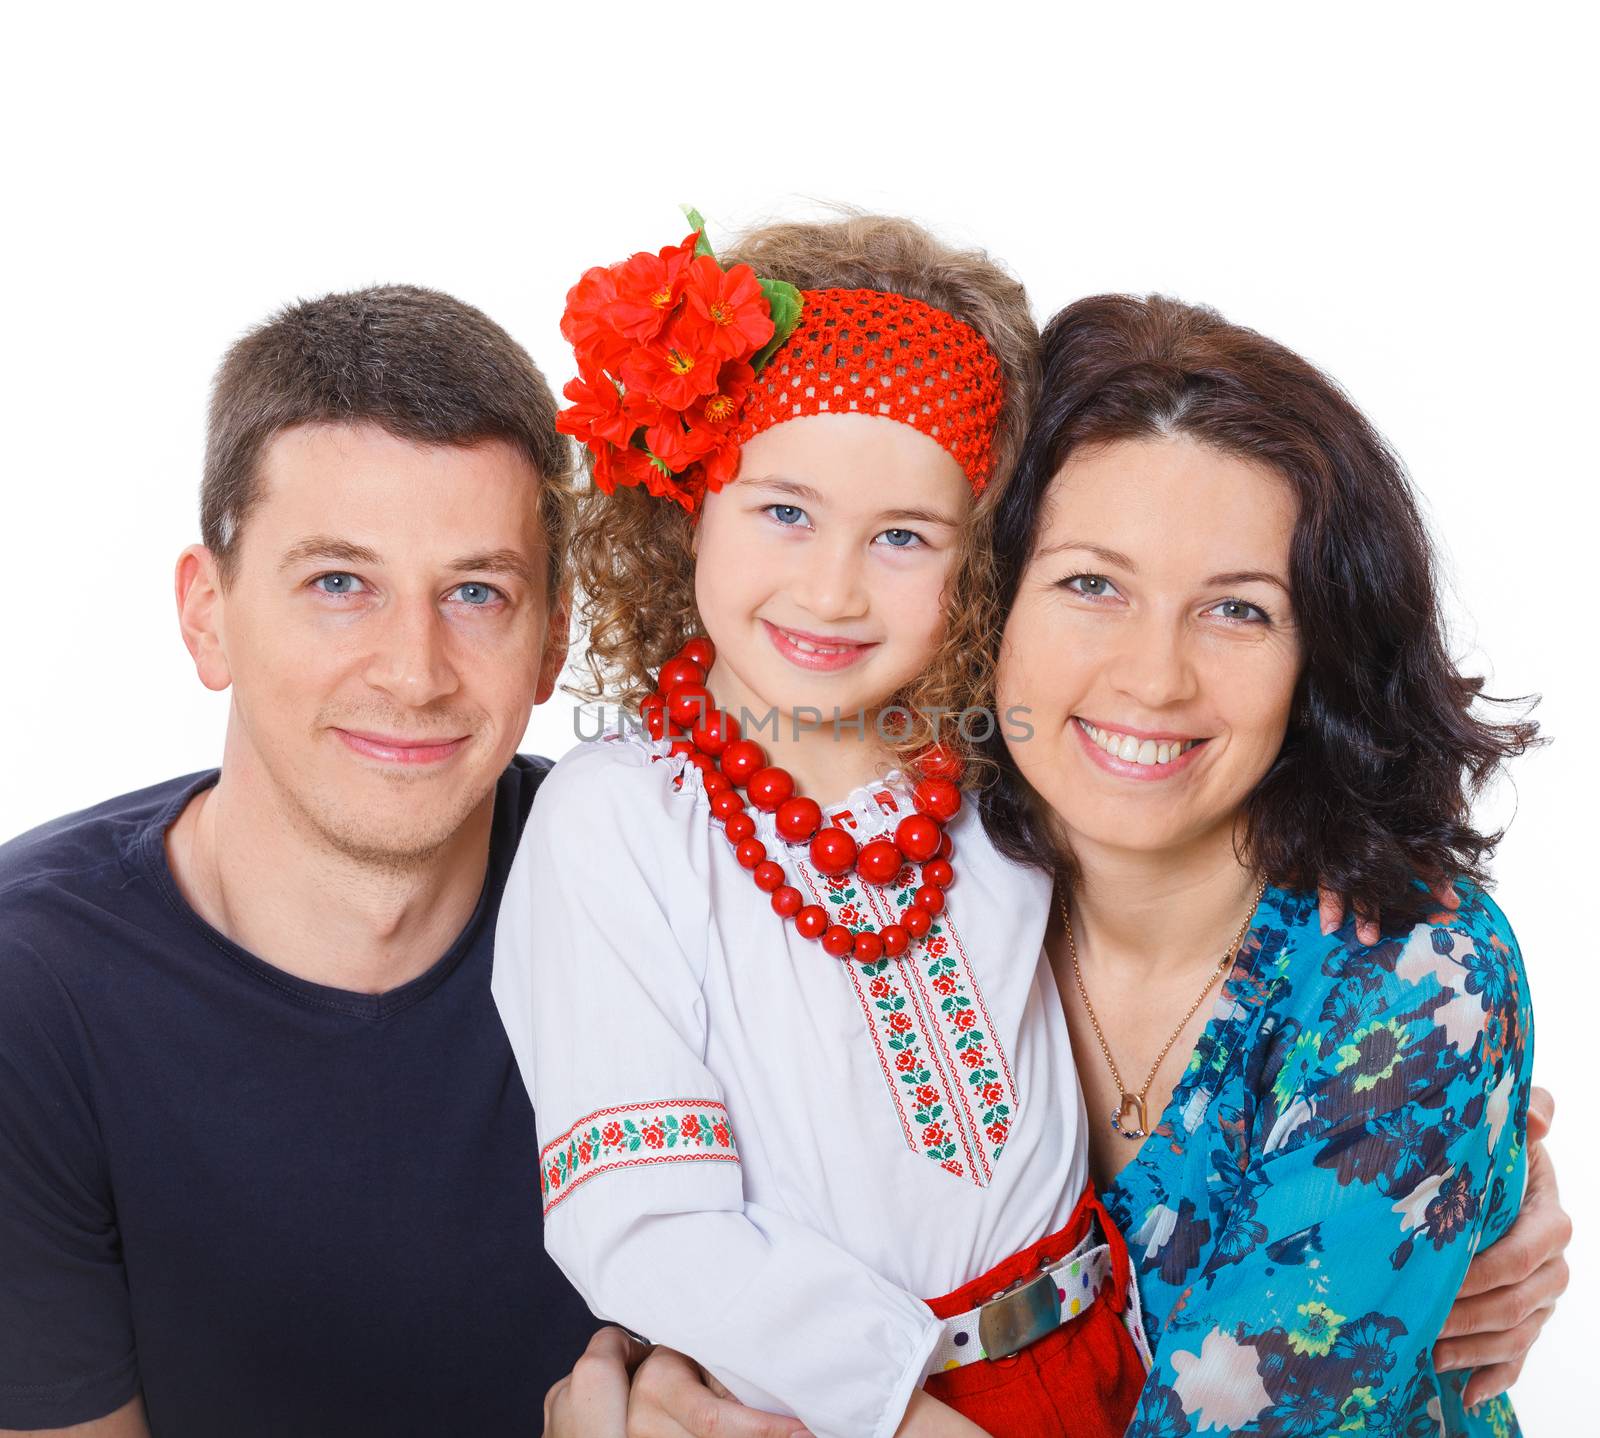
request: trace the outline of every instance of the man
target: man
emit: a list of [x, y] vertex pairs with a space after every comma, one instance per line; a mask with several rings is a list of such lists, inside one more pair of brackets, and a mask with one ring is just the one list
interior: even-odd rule
[[202, 500], [203, 543], [182, 552], [175, 579], [182, 633], [203, 683], [232, 694], [221, 770], [176, 779], [51, 823], [0, 848], [0, 1429], [185, 1438], [536, 1434], [547, 1388], [570, 1369], [596, 1324], [542, 1251], [533, 1118], [489, 993], [494, 907], [544, 764], [514, 755], [533, 703], [549, 698], [567, 649], [562, 564], [572, 494], [568, 450], [552, 428], [556, 401], [526, 354], [483, 314], [440, 293], [396, 286], [291, 306], [232, 348], [214, 386]]

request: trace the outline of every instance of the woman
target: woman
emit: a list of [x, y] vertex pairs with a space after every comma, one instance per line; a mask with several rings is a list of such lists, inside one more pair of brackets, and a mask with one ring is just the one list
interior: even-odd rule
[[[1506, 1404], [1471, 1420], [1460, 1412], [1465, 1373], [1439, 1376], [1429, 1355], [1470, 1253], [1506, 1230], [1520, 1191], [1528, 1052], [1526, 1000], [1508, 929], [1474, 884], [1491, 845], [1466, 823], [1465, 795], [1532, 731], [1483, 725], [1467, 712], [1473, 690], [1443, 661], [1423, 535], [1399, 472], [1360, 417], [1327, 381], [1282, 349], [1203, 312], [1161, 301], [1096, 300], [1072, 307], [1046, 332], [1044, 393], [1022, 467], [993, 510], [1007, 624], [991, 701], [1032, 710], [1033, 736], [994, 754], [1009, 772], [985, 803], [992, 834], [1019, 859], [1071, 872], [1050, 946], [1091, 1117], [1091, 1167], [1134, 1246], [1156, 1364], [1133, 1433], [1399, 1431], [1416, 1415], [1449, 1432], [1512, 1431]], [[646, 1365], [628, 1411], [638, 1434], [759, 1419], [712, 1407], [688, 1371], [664, 1355]], [[1383, 937], [1366, 944], [1349, 928], [1323, 940], [1308, 891], [1319, 874], [1383, 917]], [[551, 1405], [556, 1429], [579, 1401], [616, 1400], [622, 1341], [613, 1333]], [[1464, 874], [1459, 916], [1443, 913], [1413, 885], [1418, 871]], [[1212, 1016], [1221, 953], [1238, 958]]]
[[[1448, 661], [1426, 538], [1400, 467], [1347, 397], [1295, 354], [1208, 311], [1159, 298], [1100, 297], [1071, 305], [1043, 336], [1044, 390], [1017, 473], [995, 512], [1000, 593], [1008, 618], [993, 689], [996, 707], [1027, 703], [1035, 733], [996, 752], [1009, 772], [985, 797], [985, 821], [1003, 853], [1059, 868], [1057, 925], [1048, 945], [1071, 1026], [1091, 1123], [1091, 1171], [1134, 1254], [1155, 1361], [1129, 1434], [1514, 1432], [1509, 1403], [1463, 1411], [1464, 1374], [1437, 1374], [1430, 1353], [1473, 1252], [1508, 1229], [1523, 1193], [1533, 1020], [1512, 930], [1480, 887], [1496, 838], [1472, 828], [1469, 800], [1502, 763], [1535, 740], [1532, 723], [1494, 723], [1475, 712], [1479, 686]], [[1379, 942], [1320, 932], [1315, 890], [1320, 879], [1384, 918]], [[1443, 910], [1416, 874], [1457, 874], [1458, 906]]]

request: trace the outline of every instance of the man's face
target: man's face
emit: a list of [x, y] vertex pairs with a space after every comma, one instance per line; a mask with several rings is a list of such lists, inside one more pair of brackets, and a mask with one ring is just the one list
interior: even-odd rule
[[527, 459], [506, 441], [488, 441], [469, 447], [428, 447], [394, 437], [374, 426], [317, 424], [276, 435], [261, 460], [261, 499], [243, 524], [234, 577], [216, 604], [217, 647], [234, 690], [227, 763], [272, 787], [285, 812], [344, 854], [401, 869], [427, 861], [486, 803], [523, 734], [533, 702], [547, 697], [565, 651], [565, 615], [552, 613], [539, 511], [539, 477]]

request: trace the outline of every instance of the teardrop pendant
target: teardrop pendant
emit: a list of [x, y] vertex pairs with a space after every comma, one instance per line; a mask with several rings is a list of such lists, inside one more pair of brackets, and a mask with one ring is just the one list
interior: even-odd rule
[[1111, 1117], [1111, 1127], [1120, 1135], [1130, 1140], [1138, 1140], [1147, 1136], [1145, 1101], [1138, 1095], [1124, 1092], [1119, 1108]]

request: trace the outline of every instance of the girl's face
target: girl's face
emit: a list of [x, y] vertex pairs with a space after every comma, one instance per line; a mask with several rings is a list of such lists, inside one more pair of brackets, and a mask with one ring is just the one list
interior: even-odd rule
[[1274, 471], [1182, 438], [1117, 442], [1073, 454], [1052, 483], [1037, 540], [1005, 629], [997, 691], [999, 707], [1026, 705], [1033, 734], [1010, 744], [1021, 774], [1053, 809], [1067, 842], [1082, 857], [1086, 848], [1169, 852], [1207, 840], [1230, 841], [1241, 805], [1277, 757], [1286, 732], [1300, 666], [1300, 646], [1290, 598], [1289, 555], [1297, 508], [1289, 485]]
[[717, 704], [738, 718], [741, 707], [763, 721], [773, 711], [804, 725], [869, 715], [927, 665], [943, 632], [943, 592], [973, 495], [959, 464], [934, 440], [899, 422], [855, 414], [827, 414], [787, 420], [744, 444], [738, 481], [705, 499], [696, 538], [696, 600], [706, 631], [718, 650], [709, 685]]

